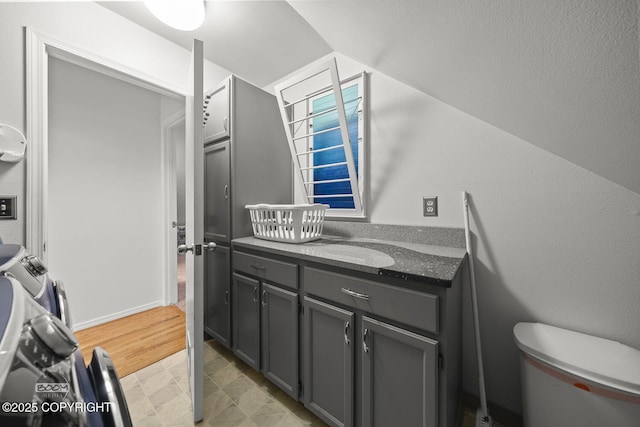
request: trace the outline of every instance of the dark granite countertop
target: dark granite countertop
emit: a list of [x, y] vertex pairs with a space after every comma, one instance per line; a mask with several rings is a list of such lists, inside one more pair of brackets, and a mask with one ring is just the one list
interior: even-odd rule
[[456, 274], [463, 264], [466, 256], [466, 250], [461, 248], [402, 241], [381, 240], [361, 237], [339, 236], [324, 236], [318, 240], [300, 244], [282, 243], [250, 237], [235, 239], [231, 242], [236, 249], [247, 248], [343, 268], [362, 272], [449, 287]]

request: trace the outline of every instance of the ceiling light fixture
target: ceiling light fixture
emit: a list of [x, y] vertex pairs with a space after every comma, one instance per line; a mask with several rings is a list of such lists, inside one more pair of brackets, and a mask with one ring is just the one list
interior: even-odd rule
[[205, 15], [204, 0], [144, 0], [145, 5], [160, 21], [178, 30], [189, 31], [197, 29], [203, 23]]

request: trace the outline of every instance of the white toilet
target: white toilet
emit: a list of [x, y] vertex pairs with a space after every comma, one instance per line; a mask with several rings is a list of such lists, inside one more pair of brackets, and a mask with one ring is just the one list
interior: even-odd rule
[[515, 341], [521, 352], [521, 368], [523, 395], [523, 418], [525, 427], [640, 427], [640, 351], [619, 343], [539, 323], [518, 323], [514, 328]]

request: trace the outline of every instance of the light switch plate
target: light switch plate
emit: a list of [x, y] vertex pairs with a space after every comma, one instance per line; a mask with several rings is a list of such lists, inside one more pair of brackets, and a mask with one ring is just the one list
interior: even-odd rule
[[438, 216], [438, 198], [436, 197], [424, 197], [423, 200], [423, 216]]
[[0, 220], [5, 219], [17, 219], [17, 196], [0, 196]]

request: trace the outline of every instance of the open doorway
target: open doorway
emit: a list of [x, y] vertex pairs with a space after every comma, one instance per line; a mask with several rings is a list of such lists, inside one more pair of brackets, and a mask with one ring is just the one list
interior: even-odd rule
[[[179, 114], [183, 124], [172, 129], [172, 149], [184, 151], [184, 98], [180, 96], [171, 97], [57, 57], [50, 57], [48, 63], [48, 131], [46, 220], [48, 265], [52, 274], [64, 280], [74, 312], [74, 324], [78, 330], [167, 304], [163, 273], [165, 261], [163, 255], [165, 220], [163, 178], [165, 174], [161, 136], [163, 117]], [[184, 154], [181, 159], [172, 159], [184, 170]], [[181, 204], [182, 220], [184, 224], [184, 195]], [[183, 182], [174, 186], [174, 199], [177, 188], [185, 186]], [[176, 257], [176, 243], [172, 249], [174, 261]], [[174, 273], [172, 283], [178, 282]]]
[[[46, 263], [56, 277], [64, 278], [71, 298], [79, 301], [74, 312], [74, 323], [77, 330], [176, 301], [169, 297], [176, 281], [176, 243], [171, 223], [176, 217], [167, 208], [169, 197], [166, 183], [168, 172], [166, 144], [160, 144], [161, 127], [166, 118], [180, 109], [184, 116], [185, 98], [184, 88], [101, 56], [90, 53], [27, 28], [27, 127], [31, 136], [30, 152], [27, 159], [26, 246]], [[52, 105], [49, 67], [54, 59], [67, 68], [75, 64], [74, 74], [84, 73], [77, 83], [89, 83], [80, 89], [65, 71], [57, 74], [72, 83], [70, 91], [59, 91], [57, 97], [65, 105]], [[58, 156], [67, 180], [54, 195], [49, 181], [52, 156]], [[77, 143], [66, 152], [52, 152], [52, 132], [57, 132], [58, 141]], [[65, 114], [68, 121], [54, 130], [51, 113]], [[59, 223], [51, 222], [51, 203], [58, 204], [56, 213]], [[49, 260], [55, 246], [62, 244], [69, 250], [55, 250], [57, 259]], [[97, 184], [119, 183], [114, 189], [105, 190]], [[159, 121], [144, 129], [150, 115]], [[123, 95], [128, 101], [115, 102], [116, 94]], [[72, 266], [75, 276], [67, 275], [65, 266]], [[57, 233], [57, 242], [50, 239], [52, 232]], [[173, 264], [173, 275], [168, 275], [169, 264]], [[145, 145], [151, 135], [153, 146]], [[153, 233], [139, 234], [152, 227]], [[147, 180], [149, 170], [156, 176]]]

